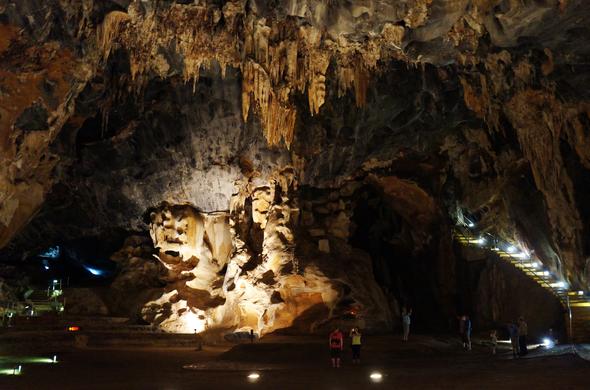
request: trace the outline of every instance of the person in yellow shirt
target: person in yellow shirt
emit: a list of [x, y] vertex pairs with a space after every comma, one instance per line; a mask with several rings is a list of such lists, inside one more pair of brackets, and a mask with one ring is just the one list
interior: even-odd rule
[[361, 333], [359, 329], [357, 328], [353, 328], [350, 333], [351, 342], [352, 356], [352, 360], [353, 364], [356, 363], [360, 363], [361, 338]]

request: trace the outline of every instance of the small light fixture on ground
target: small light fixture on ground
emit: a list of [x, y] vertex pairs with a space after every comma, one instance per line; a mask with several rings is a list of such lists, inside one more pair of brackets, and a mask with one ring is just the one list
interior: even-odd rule
[[550, 276], [550, 272], [546, 270], [542, 272], [543, 276]]
[[506, 248], [506, 252], [508, 253], [512, 253], [516, 252], [517, 248], [513, 245], [508, 245]]
[[260, 374], [256, 372], [249, 373], [247, 377], [249, 381], [253, 382], [257, 381], [260, 377]]
[[381, 382], [383, 378], [383, 375], [379, 372], [372, 372], [369, 377], [374, 382]]
[[548, 348], [552, 348], [554, 345], [554, 341], [549, 338], [545, 337], [542, 341], [544, 347]]
[[57, 355], [53, 355], [53, 360], [52, 358], [53, 362], [53, 363], [57, 363]]
[[581, 296], [585, 295], [584, 294], [584, 292], [582, 291], [578, 291], [578, 295]]

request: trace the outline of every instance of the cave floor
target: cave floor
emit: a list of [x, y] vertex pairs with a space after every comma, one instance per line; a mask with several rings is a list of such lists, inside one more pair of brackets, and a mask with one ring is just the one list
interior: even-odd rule
[[[388, 336], [365, 337], [362, 365], [354, 366], [350, 363], [349, 351], [345, 349], [343, 367], [335, 370], [330, 367], [324, 338], [272, 336], [253, 344], [206, 346], [203, 351], [188, 349], [139, 348], [131, 349], [82, 349], [59, 353], [59, 364], [24, 364], [21, 376], [0, 376], [0, 389], [223, 389], [246, 388], [283, 389], [362, 389], [366, 388], [443, 389], [513, 389], [527, 387], [537, 389], [588, 389], [588, 379], [590, 375], [590, 363], [572, 355], [549, 355], [533, 352], [530, 358], [513, 360], [507, 349], [492, 357], [487, 347], [476, 344], [471, 352], [462, 351], [456, 342], [448, 337], [416, 336], [407, 343], [402, 343], [398, 337]], [[246, 375], [256, 368], [261, 376], [256, 383], [248, 382]], [[375, 371], [383, 373], [382, 383], [372, 383], [368, 375]], [[194, 369], [184, 369], [188, 365]]]

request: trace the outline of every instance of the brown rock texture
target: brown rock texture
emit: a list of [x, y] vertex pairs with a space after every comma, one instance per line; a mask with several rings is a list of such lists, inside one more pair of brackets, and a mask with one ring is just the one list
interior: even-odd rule
[[[110, 312], [139, 316], [167, 330], [224, 332], [254, 329], [259, 334], [285, 329], [310, 332], [348, 320], [376, 330], [392, 329], [402, 305], [416, 306], [416, 319], [424, 328], [442, 326], [462, 308], [464, 255], [453, 250], [451, 229], [457, 218], [468, 212], [480, 234], [490, 233], [535, 254], [546, 268], [575, 288], [590, 289], [590, 209], [586, 200], [590, 187], [590, 98], [588, 85], [590, 9], [584, 0], [555, 1], [455, 0], [348, 1], [290, 0], [165, 1], [117, 0], [0, 0], [0, 257], [6, 265], [25, 261], [49, 246], [97, 237], [126, 241], [110, 256], [118, 270], [100, 297]], [[493, 291], [509, 276], [488, 269], [480, 271]], [[479, 291], [478, 298], [496, 306], [499, 298]]]

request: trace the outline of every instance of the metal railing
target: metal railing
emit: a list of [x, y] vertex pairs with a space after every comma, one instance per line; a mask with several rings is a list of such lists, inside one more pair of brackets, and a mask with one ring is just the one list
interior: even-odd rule
[[[527, 255], [522, 252], [518, 257], [501, 248], [502, 241], [498, 240], [488, 233], [483, 236], [471, 230], [475, 225], [466, 226], [463, 221], [459, 221], [454, 229], [454, 235], [463, 245], [476, 245], [482, 249], [492, 251], [529, 277], [542, 287], [549, 291], [558, 298], [563, 307], [566, 312], [567, 320], [567, 332], [571, 342], [572, 353], [586, 360], [590, 360], [590, 346], [577, 345], [574, 341], [576, 339], [574, 323], [575, 311], [583, 310], [587, 307], [590, 314], [590, 297], [588, 293], [580, 292], [569, 289], [563, 281], [559, 281], [548, 271], [542, 268], [542, 262]], [[493, 246], [489, 247], [488, 239]], [[571, 297], [575, 297], [573, 304]]]

